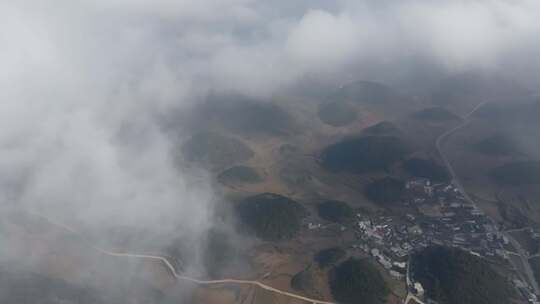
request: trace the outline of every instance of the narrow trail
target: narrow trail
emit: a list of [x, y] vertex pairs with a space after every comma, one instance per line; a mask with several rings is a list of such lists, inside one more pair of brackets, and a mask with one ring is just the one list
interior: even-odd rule
[[69, 232], [78, 236], [82, 239], [92, 248], [102, 254], [113, 257], [128, 258], [136, 258], [156, 261], [162, 263], [176, 279], [193, 283], [200, 285], [227, 284], [232, 284], [249, 285], [261, 288], [265, 290], [269, 291], [292, 298], [315, 304], [338, 304], [338, 303], [314, 299], [278, 289], [265, 284], [258, 281], [233, 279], [229, 278], [214, 280], [202, 280], [179, 274], [167, 258], [162, 256], [131, 253], [117, 252], [101, 248], [92, 243], [81, 233], [75, 229], [65, 224], [53, 220], [34, 211], [26, 210], [28, 213], [45, 220], [52, 225], [59, 227]]

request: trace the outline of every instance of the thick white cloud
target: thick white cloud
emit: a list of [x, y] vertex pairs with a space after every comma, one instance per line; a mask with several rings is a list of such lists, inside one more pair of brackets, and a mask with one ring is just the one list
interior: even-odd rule
[[307, 12], [296, 26], [292, 28], [287, 41], [287, 47], [294, 61], [300, 62], [304, 65], [317, 67], [321, 66], [336, 67], [354, 58], [355, 54], [360, 51], [360, 29], [349, 16], [344, 14], [336, 16], [324, 11], [316, 10], [312, 10]]
[[505, 65], [521, 61], [513, 55], [526, 50], [537, 49], [540, 38], [540, 2], [528, 0], [520, 1], [488, 0], [464, 1], [445, 1], [410, 0], [380, 3], [376, 1], [344, 1], [336, 13], [319, 10], [307, 11], [299, 21], [290, 28], [287, 46], [294, 60], [306, 63], [300, 67], [315, 69], [327, 66], [338, 68], [344, 63], [359, 63], [364, 65], [393, 62], [397, 68], [410, 57], [423, 58], [424, 64], [439, 65], [451, 71], [460, 71], [474, 69], [500, 69]]
[[[159, 64], [170, 70], [171, 81], [183, 81], [181, 87], [188, 90], [203, 91], [208, 87], [220, 87], [268, 93], [308, 73], [338, 73], [343, 68], [358, 65], [358, 69], [391, 63], [397, 67], [412, 57], [424, 58], [425, 64], [440, 65], [451, 70], [464, 70], [474, 68], [497, 68], [517, 62], [516, 54], [538, 50], [540, 3], [534, 0], [512, 1], [501, 0], [447, 1], [414, 0], [382, 2], [378, 1], [297, 1], [294, 5], [285, 1], [266, 2], [250, 0], [192, 1], [99, 0], [95, 1], [43, 1], [37, 4], [31, 1], [13, 1], [2, 6], [5, 17], [25, 24], [16, 28], [3, 28], [3, 35], [16, 36], [21, 44], [15, 46], [27, 48], [27, 53], [20, 52], [12, 47], [9, 63], [20, 62], [22, 54], [29, 54], [24, 61], [47, 62], [61, 58], [63, 64], [70, 59], [97, 74], [109, 77], [140, 78], [152, 65]], [[46, 58], [53, 48], [55, 58]]]
[[450, 1], [436, 2], [416, 1], [408, 5], [404, 5], [394, 13], [400, 22], [398, 23], [405, 35], [406, 40], [418, 44], [416, 51], [427, 56], [431, 56], [449, 68], [473, 68], [487, 66], [495, 66], [505, 59], [509, 52], [520, 48], [531, 41], [537, 40], [540, 33], [540, 3], [536, 1]]
[[[5, 24], [0, 31], [1, 48], [0, 61], [5, 68], [0, 72], [1, 87], [0, 122], [0, 189], [6, 203], [13, 203], [37, 209], [65, 220], [70, 220], [97, 227], [135, 224], [169, 231], [180, 224], [184, 229], [202, 232], [210, 225], [213, 195], [208, 179], [200, 172], [178, 172], [174, 163], [174, 148], [170, 140], [159, 128], [155, 116], [182, 104], [191, 91], [191, 79], [167, 53], [173, 43], [156, 29], [157, 24], [136, 26], [145, 19], [112, 19], [108, 12], [103, 16], [96, 10], [87, 12], [55, 7], [52, 2], [41, 11], [30, 10], [25, 3], [3, 3], [0, 7], [0, 16]], [[158, 44], [164, 42], [164, 49]]]

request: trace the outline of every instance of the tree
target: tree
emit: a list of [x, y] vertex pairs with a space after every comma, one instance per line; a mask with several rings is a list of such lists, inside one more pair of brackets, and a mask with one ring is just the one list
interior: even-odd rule
[[341, 303], [348, 304], [364, 303], [367, 304], [380, 304], [385, 303], [389, 290], [382, 276], [374, 266], [365, 260], [351, 258], [337, 266], [333, 274], [330, 279], [330, 283], [331, 291], [335, 299]]

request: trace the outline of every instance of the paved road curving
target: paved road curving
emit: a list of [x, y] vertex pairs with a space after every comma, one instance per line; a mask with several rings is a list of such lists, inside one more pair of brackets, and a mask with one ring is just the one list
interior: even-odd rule
[[228, 279], [210, 280], [202, 280], [179, 274], [166, 257], [155, 255], [150, 255], [131, 253], [117, 252], [101, 248], [92, 243], [85, 238], [84, 235], [75, 229], [65, 224], [53, 220], [45, 216], [33, 211], [27, 210], [28, 213], [41, 218], [53, 225], [60, 227], [69, 232], [79, 236], [95, 250], [105, 255], [114, 257], [133, 258], [152, 260], [160, 262], [165, 266], [176, 279], [190, 282], [201, 285], [224, 284], [234, 284], [251, 285], [279, 294], [292, 298], [315, 304], [337, 304], [337, 303], [310, 298], [278, 289], [257, 281], [249, 280]]

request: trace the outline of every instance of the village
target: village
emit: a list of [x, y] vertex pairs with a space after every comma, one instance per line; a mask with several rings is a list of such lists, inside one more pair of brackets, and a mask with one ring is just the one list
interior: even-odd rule
[[[500, 233], [488, 216], [467, 201], [458, 189], [450, 183], [433, 183], [428, 179], [417, 178], [406, 181], [406, 194], [400, 203], [407, 213], [403, 215], [377, 215], [357, 213], [354, 220], [347, 223], [341, 223], [338, 229], [342, 232], [350, 230], [354, 231], [354, 238], [346, 244], [348, 250], [353, 254], [359, 253], [365, 256], [370, 256], [378, 262], [393, 278], [406, 281], [408, 290], [418, 299], [426, 303], [432, 302], [425, 295], [423, 286], [414, 280], [414, 271], [409, 265], [411, 254], [432, 245], [437, 245], [460, 248], [475, 256], [487, 259], [492, 263], [505, 266], [512, 269], [509, 256], [511, 245], [508, 239]], [[524, 299], [531, 303], [539, 303], [533, 289], [515, 270], [511, 277], [516, 288]], [[315, 223], [308, 223], [308, 230], [325, 229], [326, 226]]]

